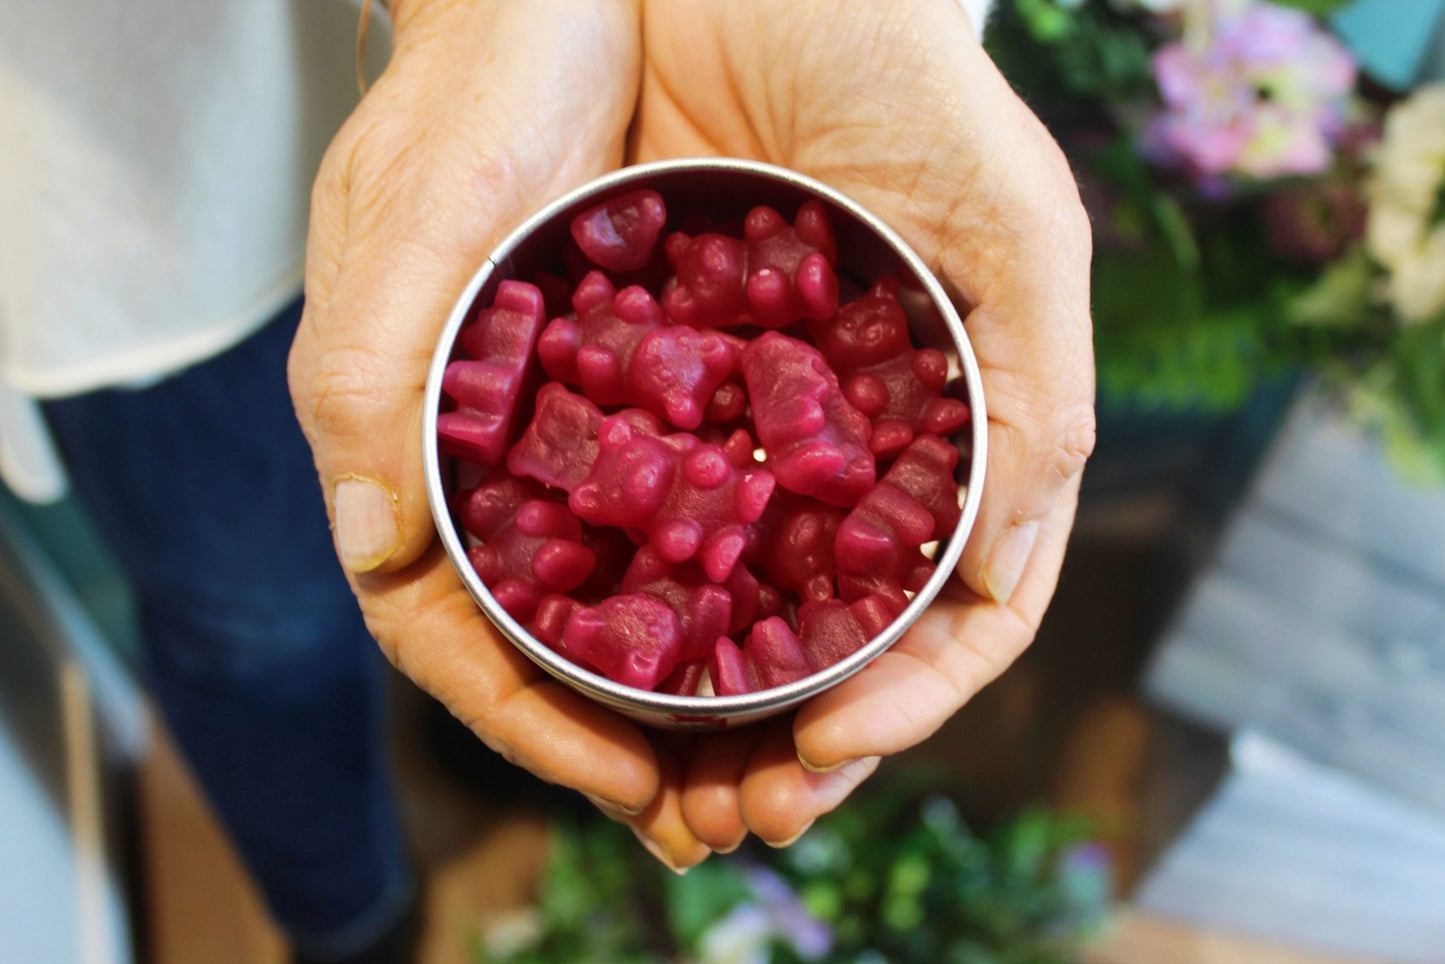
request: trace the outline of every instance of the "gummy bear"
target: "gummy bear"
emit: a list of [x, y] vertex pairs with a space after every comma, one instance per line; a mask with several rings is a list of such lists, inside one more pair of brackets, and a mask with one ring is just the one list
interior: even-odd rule
[[934, 519], [933, 537], [943, 539], [955, 530], [962, 514], [959, 499], [959, 488], [953, 474], [960, 458], [959, 450], [944, 439], [932, 434], [919, 434], [902, 453], [884, 475], [881, 482], [900, 489], [928, 511]]
[[463, 498], [458, 512], [463, 528], [481, 542], [468, 549], [468, 559], [502, 608], [521, 622], [531, 618], [540, 600], [549, 593], [572, 591], [593, 573], [596, 554], [582, 543], [581, 521], [561, 502], [550, 499], [542, 486], [497, 470]]
[[775, 485], [773, 475], [764, 469], [737, 470], [720, 446], [708, 444], [685, 432], [658, 439], [637, 433], [624, 419], [606, 418], [599, 431], [600, 451], [585, 481], [572, 492], [568, 502], [578, 515], [593, 524], [629, 527], [640, 531], [662, 559], [675, 564], [696, 557], [710, 580], [725, 583], [747, 542], [749, 528], [760, 519]]
[[643, 287], [630, 286], [618, 291], [601, 271], [589, 272], [572, 297], [577, 319], [557, 318], [547, 325], [536, 347], [544, 370], [554, 379], [582, 387], [583, 393], [598, 406], [637, 405], [687, 430], [698, 427], [715, 390], [735, 368], [737, 359], [735, 344], [715, 333], [668, 323], [659, 305]]
[[[506, 462], [508, 470], [515, 475], [532, 477], [548, 485], [570, 492], [584, 479], [600, 448], [596, 433], [605, 417], [603, 411], [585, 397], [572, 393], [560, 382], [548, 382], [538, 391], [535, 412], [526, 430], [508, 452]], [[665, 427], [655, 416], [640, 409], [630, 408], [616, 414], [624, 418], [641, 434], [662, 435]]]
[[844, 517], [842, 510], [780, 490], [774, 496], [762, 521], [757, 563], [763, 567], [776, 585], [794, 592], [805, 599], [823, 600], [836, 596], [834, 577], [835, 572], [834, 545], [838, 528]]
[[911, 341], [907, 318], [898, 300], [899, 284], [895, 278], [883, 278], [859, 298], [842, 306], [833, 318], [809, 322], [808, 329], [812, 339], [834, 369], [847, 399], [872, 421], [871, 449], [880, 458], [892, 457], [905, 448], [917, 433], [926, 432], [943, 436], [951, 435], [969, 421], [970, 410], [963, 401], [942, 396], [948, 375], [948, 362], [943, 353], [933, 348], [915, 349]]
[[[622, 579], [621, 588], [622, 593], [645, 593], [666, 603], [678, 616], [682, 629], [680, 658], [686, 660], [700, 659], [709, 656], [717, 638], [729, 631], [733, 605], [731, 593], [725, 588], [710, 581], [695, 562], [674, 565], [664, 560], [651, 547], [643, 547], [637, 552]], [[744, 566], [735, 566], [733, 572], [746, 571]]]
[[781, 617], [771, 617], [755, 623], [744, 645], [743, 652], [748, 661], [758, 688], [765, 689], [784, 685], [804, 678], [814, 672], [800, 639]]
[[549, 596], [538, 606], [532, 634], [574, 662], [594, 669], [616, 682], [639, 689], [652, 690], [670, 675], [679, 659], [683, 630], [676, 614], [665, 602], [645, 593], [630, 593], [610, 597], [595, 606], [584, 605], [564, 596]]
[[509, 280], [500, 283], [493, 306], [483, 310], [458, 336], [466, 358], [452, 361], [443, 372], [442, 390], [459, 404], [456, 410], [439, 414], [437, 424], [438, 442], [447, 453], [491, 467], [500, 463], [505, 455], [513, 422], [531, 358], [546, 318], [542, 293], [535, 285]]
[[767, 462], [782, 487], [838, 507], [850, 507], [875, 484], [877, 466], [868, 444], [871, 427], [868, 419], [847, 401], [823, 355], [811, 345], [775, 332], [766, 332], [753, 341], [743, 353], [742, 367], [751, 402], [755, 429], [767, 456]]
[[667, 217], [663, 199], [656, 190], [640, 189], [605, 201], [577, 215], [571, 222], [570, 233], [584, 254], [599, 267], [615, 272], [627, 272], [641, 269], [648, 263]]
[[933, 572], [934, 565], [918, 548], [931, 539], [934, 531], [934, 519], [931, 512], [899, 488], [884, 482], [878, 484], [861, 499], [840, 524], [835, 541], [839, 594], [844, 600], [853, 600], [863, 589], [875, 586], [878, 579], [895, 584], [908, 591], [918, 591]]
[[812, 199], [801, 206], [791, 227], [777, 211], [763, 205], [755, 208], [746, 216], [743, 240], [716, 233], [691, 236], [678, 231], [667, 238], [664, 249], [675, 270], [675, 280], [664, 291], [663, 302], [670, 319], [702, 329], [752, 323], [767, 328], [779, 328], [803, 319], [823, 319], [837, 311], [836, 242], [822, 203]]

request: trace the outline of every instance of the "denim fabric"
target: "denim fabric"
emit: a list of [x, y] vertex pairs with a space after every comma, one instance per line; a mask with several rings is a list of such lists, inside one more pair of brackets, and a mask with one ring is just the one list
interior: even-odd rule
[[145, 677], [177, 741], [264, 893], [275, 918], [299, 946], [320, 956], [347, 951], [388, 927], [408, 903], [413, 889], [391, 782], [383, 664], [337, 563], [310, 452], [296, 423], [285, 382], [286, 357], [300, 314], [299, 300], [249, 340], [223, 355], [144, 389], [103, 391], [46, 403], [45, 409], [81, 500], [136, 588], [141, 612]]

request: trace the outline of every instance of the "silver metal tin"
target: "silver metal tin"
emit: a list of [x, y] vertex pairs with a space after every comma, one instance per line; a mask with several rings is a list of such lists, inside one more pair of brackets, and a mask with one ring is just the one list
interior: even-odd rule
[[[978, 365], [962, 323], [945, 290], [918, 255], [885, 222], [833, 188], [792, 171], [760, 163], [723, 157], [661, 161], [624, 168], [591, 182], [548, 205], [513, 231], [481, 266], [459, 298], [439, 339], [426, 384], [423, 435], [425, 472], [429, 500], [442, 544], [470, 593], [498, 629], [546, 672], [590, 697], [640, 722], [668, 728], [713, 729], [736, 726], [780, 713], [850, 677], [893, 644], [933, 600], [953, 575], [979, 508], [986, 461], [987, 423]], [[915, 345], [939, 348], [950, 360], [949, 393], [966, 400], [972, 411], [971, 423], [952, 440], [962, 451], [958, 472], [963, 515], [954, 534], [938, 542], [935, 573], [888, 629], [845, 659], [805, 679], [778, 688], [737, 696], [680, 696], [633, 689], [576, 666], [532, 636], [498, 604], [467, 560], [465, 542], [450, 513], [448, 495], [454, 461], [439, 451], [436, 436], [443, 373], [454, 352], [455, 339], [477, 304], [490, 304], [502, 279], [526, 277], [555, 262], [568, 236], [570, 221], [579, 212], [605, 199], [644, 186], [658, 190], [666, 200], [670, 223], [694, 213], [715, 220], [741, 219], [754, 205], [769, 204], [789, 217], [803, 201], [816, 197], [825, 205], [838, 237], [840, 279], [852, 278], [862, 286], [887, 273], [899, 279]]]

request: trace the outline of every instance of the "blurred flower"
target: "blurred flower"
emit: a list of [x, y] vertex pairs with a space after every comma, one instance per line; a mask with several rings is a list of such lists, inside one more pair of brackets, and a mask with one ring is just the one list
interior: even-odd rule
[[1186, 0], [1110, 0], [1110, 4], [1116, 9], [1123, 11], [1128, 11], [1134, 9], [1142, 10], [1157, 15], [1171, 13], [1178, 10]]
[[1360, 237], [1365, 224], [1366, 204], [1352, 184], [1335, 180], [1287, 188], [1273, 193], [1264, 201], [1263, 210], [1267, 239], [1272, 249], [1286, 259], [1307, 264], [1322, 265], [1337, 258], [1349, 245]]
[[699, 964], [766, 964], [771, 958], [770, 949], [774, 942], [785, 942], [798, 958], [805, 961], [817, 961], [825, 958], [832, 948], [832, 936], [828, 927], [807, 913], [795, 894], [778, 875], [762, 867], [749, 867], [746, 879], [757, 901], [740, 904], [704, 932], [699, 941]]
[[1333, 141], [1343, 129], [1357, 70], [1347, 50], [1303, 11], [1262, 3], [1214, 5], [1203, 43], [1190, 37], [1157, 50], [1151, 62], [1164, 104], [1145, 130], [1144, 150], [1163, 163], [1183, 163], [1205, 179], [1233, 173], [1259, 178], [1320, 173], [1331, 165]]
[[482, 934], [483, 947], [488, 959], [504, 960], [536, 945], [544, 936], [545, 924], [538, 910], [533, 907], [503, 911], [489, 920]]
[[1373, 173], [1368, 185], [1370, 205], [1366, 228], [1366, 242], [1370, 255], [1391, 272], [1386, 291], [1401, 317], [1407, 321], [1423, 321], [1445, 311], [1445, 83], [1423, 86], [1407, 99], [1394, 106], [1386, 116], [1382, 139], [1373, 155]]

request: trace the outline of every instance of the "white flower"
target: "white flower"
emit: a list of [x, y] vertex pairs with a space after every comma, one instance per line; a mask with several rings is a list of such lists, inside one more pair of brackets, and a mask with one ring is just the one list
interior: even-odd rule
[[1372, 156], [1373, 172], [1368, 188], [1371, 203], [1366, 226], [1366, 245], [1371, 255], [1391, 272], [1386, 292], [1405, 321], [1423, 321], [1445, 311], [1445, 223], [1433, 223], [1445, 186], [1445, 83], [1420, 87], [1412, 96], [1393, 107], [1386, 117], [1382, 141]]
[[1441, 224], [1429, 233], [1421, 244], [1395, 266], [1389, 285], [1390, 296], [1402, 318], [1408, 321], [1423, 321], [1431, 319], [1445, 311], [1445, 224]]

